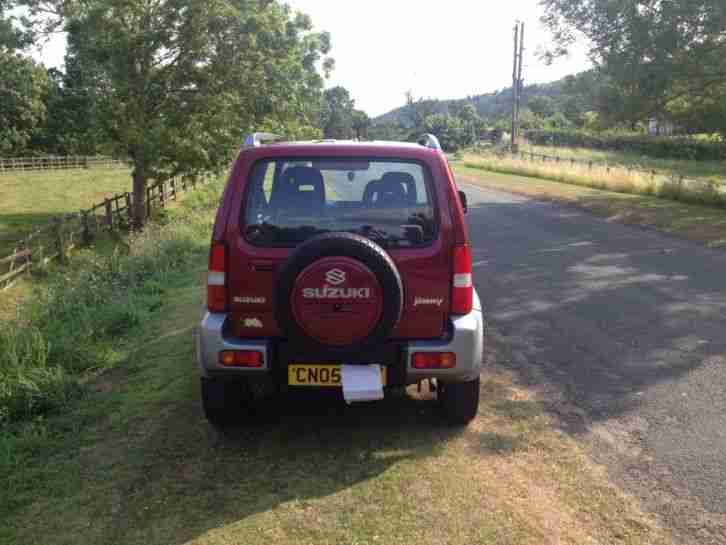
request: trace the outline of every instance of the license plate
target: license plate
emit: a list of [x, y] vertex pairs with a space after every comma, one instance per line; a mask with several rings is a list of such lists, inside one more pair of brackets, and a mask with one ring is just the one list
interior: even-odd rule
[[[288, 384], [292, 386], [333, 387], [341, 387], [341, 381], [342, 377], [340, 365], [318, 364], [292, 364], [288, 366]], [[381, 377], [382, 385], [386, 386], [386, 381], [387, 375], [385, 366], [381, 366]]]

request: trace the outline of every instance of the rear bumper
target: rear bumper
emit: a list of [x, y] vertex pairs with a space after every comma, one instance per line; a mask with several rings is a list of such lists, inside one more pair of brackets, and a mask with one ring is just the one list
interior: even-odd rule
[[[426, 378], [437, 378], [450, 382], [459, 382], [472, 380], [480, 375], [483, 359], [485, 324], [478, 294], [474, 291], [474, 310], [469, 314], [452, 318], [450, 332], [446, 339], [430, 341], [420, 341], [402, 342], [402, 362], [397, 363], [405, 366], [404, 381], [410, 385]], [[196, 341], [197, 358], [202, 377], [238, 378], [271, 377], [275, 366], [273, 341], [267, 339], [256, 339], [244, 340], [225, 335], [226, 314], [215, 314], [206, 312], [197, 330]], [[264, 363], [262, 367], [253, 369], [228, 368], [218, 364], [219, 352], [226, 350], [254, 350], [263, 353]], [[429, 370], [414, 369], [412, 365], [412, 355], [417, 352], [451, 352], [456, 354], [456, 367], [451, 369]]]
[[[469, 314], [451, 318], [451, 336], [445, 340], [427, 341], [415, 341], [407, 343], [405, 349], [406, 375], [408, 383], [415, 383], [426, 378], [437, 378], [450, 382], [459, 382], [472, 380], [478, 377], [481, 371], [483, 359], [485, 324], [478, 294], [474, 290], [474, 308]], [[422, 370], [414, 369], [412, 365], [412, 355], [418, 352], [451, 352], [456, 354], [456, 367], [451, 369], [429, 370]]]

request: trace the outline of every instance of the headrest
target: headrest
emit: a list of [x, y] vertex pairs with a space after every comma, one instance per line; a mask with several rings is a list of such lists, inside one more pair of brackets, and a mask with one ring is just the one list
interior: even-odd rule
[[309, 167], [298, 166], [286, 168], [271, 198], [271, 205], [279, 207], [302, 206], [307, 205], [317, 207], [325, 206], [325, 187], [323, 178], [320, 172], [316, 169]]
[[417, 192], [415, 179], [411, 174], [403, 172], [388, 172], [382, 177], [381, 182], [384, 187], [391, 187], [397, 185], [405, 188], [406, 204], [413, 206], [417, 204]]

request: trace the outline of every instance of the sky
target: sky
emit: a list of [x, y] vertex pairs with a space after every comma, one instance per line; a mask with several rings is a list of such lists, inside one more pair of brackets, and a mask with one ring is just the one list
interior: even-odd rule
[[[443, 3], [420, 0], [286, 0], [292, 7], [311, 16], [316, 29], [330, 32], [332, 36], [332, 55], [337, 66], [325, 86], [342, 85], [349, 90], [358, 107], [373, 117], [405, 104], [405, 93], [410, 89], [417, 98], [458, 98], [491, 92], [512, 85], [513, 26], [517, 18], [525, 23], [525, 58], [523, 67], [525, 84], [544, 83], [587, 69], [589, 65], [583, 47], [576, 48], [569, 58], [559, 60], [553, 66], [545, 66], [535, 53], [549, 43], [549, 35], [538, 21], [542, 11], [537, 0], [511, 0], [500, 2], [489, 0], [447, 0]], [[48, 66], [62, 66], [65, 47], [64, 39], [59, 37], [44, 46], [37, 56]]]

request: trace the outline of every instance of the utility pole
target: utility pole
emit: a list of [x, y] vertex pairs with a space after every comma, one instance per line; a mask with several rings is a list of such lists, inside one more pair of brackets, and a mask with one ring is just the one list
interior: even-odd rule
[[522, 79], [523, 62], [524, 40], [524, 23], [517, 22], [514, 31], [514, 53], [512, 95], [512, 124], [511, 151], [515, 153], [518, 149], [519, 133], [519, 119], [521, 100], [521, 95], [523, 90]]
[[519, 27], [519, 21], [517, 21], [514, 28], [514, 52], [513, 73], [512, 77], [513, 81], [512, 88], [512, 116], [511, 139], [510, 146], [512, 152], [516, 151], [517, 114], [518, 90], [519, 90], [518, 79], [518, 65]]
[[523, 91], [523, 83], [522, 78], [523, 62], [524, 40], [524, 32], [525, 26], [523, 21], [520, 26], [519, 39], [520, 37], [519, 53], [518, 70], [517, 85], [517, 107], [516, 111], [517, 135], [516, 147], [518, 148], [519, 144], [520, 128], [520, 110]]

